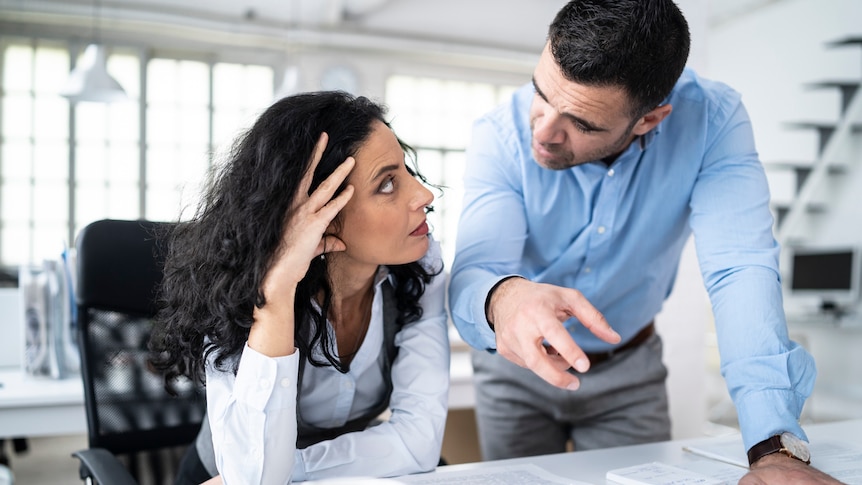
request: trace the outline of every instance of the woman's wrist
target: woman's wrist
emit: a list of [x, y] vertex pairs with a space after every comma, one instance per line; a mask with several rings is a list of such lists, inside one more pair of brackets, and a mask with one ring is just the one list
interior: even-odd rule
[[277, 357], [291, 355], [294, 351], [294, 299], [292, 295], [288, 298], [269, 298], [263, 307], [255, 307], [253, 315], [254, 321], [249, 331], [248, 342], [249, 347], [269, 357]]

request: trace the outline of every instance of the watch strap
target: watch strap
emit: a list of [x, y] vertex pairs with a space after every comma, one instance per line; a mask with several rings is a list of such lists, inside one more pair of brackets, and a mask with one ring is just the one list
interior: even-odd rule
[[778, 452], [782, 447], [780, 435], [774, 435], [754, 445], [748, 450], [747, 454], [749, 465], [753, 464], [764, 456]]
[[781, 435], [775, 435], [756, 444], [749, 449], [747, 455], [750, 466], [765, 456], [780, 452], [790, 457], [803, 462], [803, 463], [810, 464], [810, 460], [806, 461], [795, 455], [782, 444]]

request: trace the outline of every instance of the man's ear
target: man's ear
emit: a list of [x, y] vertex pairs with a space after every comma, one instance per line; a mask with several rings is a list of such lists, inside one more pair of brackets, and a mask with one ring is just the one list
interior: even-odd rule
[[668, 104], [664, 104], [657, 107], [639, 119], [634, 126], [632, 130], [632, 133], [639, 136], [645, 134], [651, 130], [670, 114], [672, 110], [672, 105]]

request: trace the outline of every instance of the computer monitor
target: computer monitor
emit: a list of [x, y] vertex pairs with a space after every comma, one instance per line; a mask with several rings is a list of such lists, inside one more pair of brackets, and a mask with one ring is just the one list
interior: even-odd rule
[[845, 246], [841, 247], [791, 247], [789, 288], [790, 296], [810, 309], [813, 305], [820, 311], [841, 313], [859, 301], [860, 295], [860, 251], [858, 247]]

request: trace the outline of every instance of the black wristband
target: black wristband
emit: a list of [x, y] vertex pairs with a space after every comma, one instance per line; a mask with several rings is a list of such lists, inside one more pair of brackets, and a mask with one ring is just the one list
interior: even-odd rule
[[484, 308], [485, 315], [489, 328], [493, 331], [495, 331], [495, 326], [490, 320], [488, 314], [491, 299], [494, 292], [502, 283], [510, 279], [514, 278], [518, 278], [527, 279], [522, 276], [518, 275], [512, 275], [505, 277], [496, 283], [489, 291], [486, 297]]

